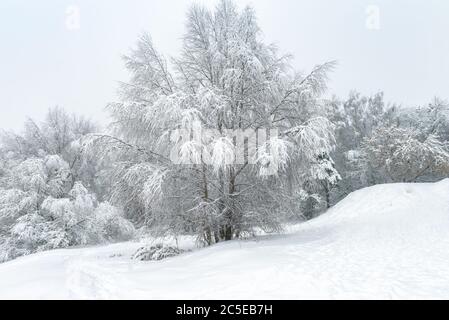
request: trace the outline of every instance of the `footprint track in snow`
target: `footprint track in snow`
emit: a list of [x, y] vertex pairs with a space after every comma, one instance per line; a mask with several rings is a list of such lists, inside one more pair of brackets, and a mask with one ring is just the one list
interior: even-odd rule
[[71, 299], [112, 299], [117, 298], [118, 294], [117, 281], [119, 277], [118, 273], [111, 272], [106, 268], [104, 268], [94, 261], [89, 261], [88, 257], [81, 256], [77, 258], [71, 259], [67, 262], [66, 273], [66, 285]]

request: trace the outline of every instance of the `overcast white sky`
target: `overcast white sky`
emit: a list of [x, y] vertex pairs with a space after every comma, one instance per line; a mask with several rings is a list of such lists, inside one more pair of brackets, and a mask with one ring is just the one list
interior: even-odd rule
[[[157, 47], [165, 54], [177, 55], [184, 26], [184, 13], [192, 2], [201, 2], [211, 6], [217, 1], [167, 0], [0, 0], [0, 128], [18, 130], [27, 116], [41, 119], [49, 107], [58, 105], [104, 122], [106, 118], [104, 108], [107, 103], [115, 99], [116, 82], [127, 78], [120, 56], [129, 51], [142, 31], [149, 31]], [[353, 88], [367, 95], [383, 90], [388, 100], [407, 105], [424, 104], [436, 95], [449, 99], [449, 1], [444, 0], [257, 0], [237, 0], [239, 7], [250, 4], [256, 9], [261, 27], [268, 42], [276, 42], [282, 51], [295, 55], [295, 64], [298, 69], [307, 71], [316, 64], [329, 60], [339, 60], [339, 67], [332, 76], [330, 91], [344, 97]], [[80, 9], [80, 29], [67, 29], [67, 10], [71, 5]], [[367, 19], [373, 18], [373, 11], [366, 12], [371, 5], [379, 7], [380, 30], [367, 29]]]

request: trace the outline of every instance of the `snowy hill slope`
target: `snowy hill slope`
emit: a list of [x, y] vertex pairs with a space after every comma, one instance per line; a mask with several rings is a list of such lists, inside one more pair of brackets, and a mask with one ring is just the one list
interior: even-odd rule
[[241, 298], [274, 299], [353, 298], [370, 299], [449, 298], [449, 179], [433, 184], [401, 184], [381, 185], [358, 191], [350, 195], [327, 213], [309, 222], [292, 227], [290, 231], [283, 235], [261, 237], [256, 240], [228, 242], [158, 262], [138, 262], [130, 260], [130, 255], [139, 247], [139, 243], [125, 243], [93, 248], [61, 250], [36, 254], [0, 265], [0, 298], [46, 298], [116, 299], [125, 298], [148, 299], [166, 298], [170, 299]]

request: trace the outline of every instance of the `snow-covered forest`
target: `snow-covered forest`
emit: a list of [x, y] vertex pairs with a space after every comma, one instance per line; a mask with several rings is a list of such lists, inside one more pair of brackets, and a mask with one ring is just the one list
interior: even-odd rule
[[26, 120], [21, 131], [0, 131], [0, 262], [47, 250], [121, 242], [149, 237], [159, 239], [193, 237], [198, 248], [236, 239], [249, 239], [261, 234], [280, 234], [291, 225], [317, 218], [354, 191], [379, 184], [436, 182], [449, 177], [449, 102], [437, 96], [427, 104], [401, 106], [385, 100], [383, 92], [366, 97], [355, 90], [347, 97], [334, 96], [326, 87], [333, 71], [339, 67], [338, 61], [317, 61], [317, 66], [305, 73], [293, 69], [293, 57], [273, 44], [265, 42], [252, 7], [238, 8], [231, 0], [223, 0], [212, 10], [194, 4], [187, 13], [182, 49], [171, 56], [162, 55], [148, 33], [130, 41], [135, 46], [122, 58], [130, 76], [117, 87], [120, 99], [110, 102], [106, 108], [111, 120], [108, 126], [100, 126], [82, 115], [73, 114], [60, 107], [50, 107], [43, 121]]
[[[448, 138], [449, 134], [448, 102], [437, 98], [422, 106], [397, 106], [384, 100], [382, 92], [372, 96], [363, 96], [355, 91], [348, 97], [335, 97], [326, 92], [327, 78], [338, 65], [335, 61], [321, 62], [307, 74], [299, 73], [291, 67], [291, 58], [274, 45], [263, 42], [254, 10], [249, 7], [239, 11], [232, 1], [221, 1], [214, 11], [195, 4], [188, 12], [181, 52], [171, 58], [162, 56], [148, 34], [142, 34], [131, 52], [123, 58], [130, 77], [119, 86], [120, 99], [106, 106], [113, 120], [108, 127], [102, 128], [80, 115], [73, 115], [58, 107], [50, 109], [42, 124], [28, 119], [20, 133], [2, 131], [0, 161], [0, 260], [5, 261], [27, 254], [44, 250], [130, 239], [137, 234], [146, 233], [156, 237], [194, 235], [201, 246], [239, 238], [250, 237], [259, 231], [280, 232], [286, 223], [314, 218], [355, 190], [378, 184], [396, 182], [432, 182], [447, 177], [449, 170]], [[269, 130], [274, 133], [257, 145], [250, 142]]]

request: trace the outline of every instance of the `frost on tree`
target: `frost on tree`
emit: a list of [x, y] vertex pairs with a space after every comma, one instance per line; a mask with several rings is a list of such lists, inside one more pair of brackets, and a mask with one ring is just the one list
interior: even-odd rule
[[[263, 43], [253, 8], [247, 7], [240, 12], [232, 1], [221, 1], [212, 12], [202, 6], [195, 5], [187, 12], [187, 21], [181, 53], [177, 57], [165, 58], [156, 50], [150, 37], [145, 34], [139, 39], [136, 48], [123, 60], [132, 77], [120, 87], [120, 101], [110, 104], [109, 108], [114, 119], [114, 131], [109, 135], [93, 135], [84, 141], [84, 148], [99, 151], [114, 163], [111, 173], [114, 178], [111, 202], [124, 208], [127, 216], [148, 225], [155, 234], [195, 233], [201, 242], [208, 244], [252, 234], [256, 227], [268, 231], [279, 230], [287, 212], [302, 213], [286, 205], [303, 201], [305, 189], [301, 186], [313, 176], [310, 172], [320, 153], [330, 154], [334, 146], [333, 124], [324, 117], [325, 104], [321, 96], [326, 89], [327, 74], [334, 66], [333, 62], [319, 65], [306, 75], [295, 72], [290, 65], [291, 56], [281, 55], [275, 45]], [[237, 138], [229, 136], [229, 132], [275, 128], [279, 134], [270, 138], [254, 152], [246, 147], [242, 161], [237, 161]], [[194, 140], [172, 135], [174, 131], [182, 129], [195, 133], [198, 127], [215, 131]], [[179, 163], [172, 163], [170, 155], [173, 145], [178, 145]], [[300, 194], [294, 190], [303, 190]]]
[[31, 120], [27, 121], [23, 135], [2, 132], [0, 167], [0, 262], [38, 251], [87, 244], [128, 239], [133, 236], [134, 226], [124, 218], [120, 210], [108, 204], [97, 200], [100, 194], [96, 179], [97, 171], [102, 167], [91, 158], [81, 156], [81, 146], [75, 142], [93, 129], [93, 125], [79, 118], [66, 114], [61, 108], [50, 109], [46, 120], [40, 126]]
[[382, 179], [388, 182], [415, 182], [427, 175], [436, 175], [443, 176], [449, 174], [449, 155], [447, 143], [441, 142], [436, 135], [420, 136], [420, 132], [415, 130], [393, 127], [381, 127], [376, 130], [371, 138], [365, 140], [363, 144], [363, 150], [365, 158], [365, 166], [377, 170], [378, 179]]

